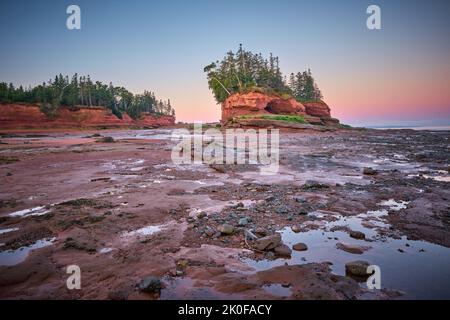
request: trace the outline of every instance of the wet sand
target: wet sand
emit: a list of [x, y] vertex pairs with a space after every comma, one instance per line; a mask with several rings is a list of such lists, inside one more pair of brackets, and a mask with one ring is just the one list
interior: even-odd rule
[[[1, 134], [0, 143], [0, 298], [87, 299], [389, 299], [450, 298], [450, 216], [449, 131], [377, 130], [347, 130], [328, 132], [284, 132], [280, 138], [280, 172], [274, 176], [262, 176], [256, 165], [233, 166], [173, 165], [170, 155], [174, 142], [170, 140], [170, 130], [147, 130], [23, 132]], [[364, 281], [345, 274], [345, 263], [356, 260], [364, 260], [381, 267], [382, 290], [368, 290]], [[272, 251], [255, 250], [255, 242], [245, 235], [249, 229], [258, 236], [280, 234], [283, 243], [291, 249], [297, 243], [307, 244], [307, 251], [292, 251], [289, 257]], [[81, 290], [68, 290], [66, 267], [77, 264], [81, 270]], [[160, 292], [144, 293], [136, 285], [147, 276], [158, 277], [163, 287]], [[95, 133], [115, 138], [115, 143], [98, 143]], [[234, 231], [228, 235], [218, 232], [224, 224], [232, 226]], [[362, 249], [359, 254], [344, 251], [342, 247]], [[365, 166], [374, 169], [378, 174], [363, 174]], [[363, 239], [350, 236], [353, 231], [363, 232]]]

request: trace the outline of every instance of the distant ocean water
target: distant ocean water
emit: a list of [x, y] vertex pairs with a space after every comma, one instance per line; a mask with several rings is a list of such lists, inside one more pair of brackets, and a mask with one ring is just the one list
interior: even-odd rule
[[376, 129], [386, 130], [391, 129], [403, 129], [422, 130], [439, 131], [443, 131], [447, 130], [450, 131], [450, 125], [446, 125], [448, 126], [367, 126], [367, 128]]

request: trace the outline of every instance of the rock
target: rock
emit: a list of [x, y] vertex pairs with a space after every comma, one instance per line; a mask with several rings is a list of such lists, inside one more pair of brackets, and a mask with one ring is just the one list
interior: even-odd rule
[[139, 290], [146, 293], [160, 293], [160, 291], [163, 287], [163, 286], [160, 279], [156, 277], [150, 276], [141, 280], [138, 285]]
[[276, 234], [264, 237], [256, 240], [255, 243], [255, 248], [260, 251], [266, 251], [271, 250], [275, 248], [280, 244], [281, 244], [281, 236], [278, 232]]
[[294, 99], [293, 98], [287, 99], [286, 100], [279, 98], [281, 99], [275, 99], [267, 104], [265, 110], [271, 113], [276, 114], [304, 114], [305, 112], [305, 107], [300, 103]]
[[41, 106], [37, 104], [21, 104], [17, 103], [11, 104], [2, 104], [0, 109], [1, 129], [13, 129], [25, 127], [30, 128], [49, 129], [74, 127], [75, 128], [91, 128], [124, 127], [136, 126], [143, 127], [152, 124], [156, 126], [172, 125], [175, 124], [175, 116], [162, 116], [156, 115], [145, 112], [136, 120], [132, 119], [128, 114], [122, 113], [121, 119], [114, 115], [108, 108], [100, 107], [87, 107], [79, 106], [71, 108], [63, 107], [59, 108], [55, 117], [47, 117], [41, 110]]
[[286, 206], [279, 206], [279, 207], [275, 209], [276, 213], [281, 214], [285, 214], [289, 211], [288, 210]]
[[288, 246], [284, 244], [281, 244], [276, 247], [275, 247], [274, 251], [276, 255], [284, 257], [291, 257], [292, 251]]
[[325, 184], [323, 184], [319, 182], [311, 180], [307, 180], [303, 186], [303, 189], [322, 189], [329, 188], [329, 186]]
[[378, 172], [374, 169], [369, 167], [365, 167], [363, 170], [363, 174], [366, 175], [376, 175]]
[[206, 213], [202, 211], [203, 212], [199, 212], [197, 215], [197, 218], [200, 219], [201, 219], [207, 216], [207, 214]]
[[277, 95], [273, 94], [267, 94], [259, 92], [248, 92], [246, 93], [236, 93], [229, 96], [222, 104], [222, 123], [226, 123], [233, 118], [245, 115], [258, 115], [282, 113], [285, 114], [305, 114], [305, 107], [294, 99], [284, 99]]
[[275, 196], [271, 195], [265, 198], [265, 201], [270, 202], [274, 200], [275, 200]]
[[329, 106], [324, 102], [322, 101], [319, 101], [315, 102], [307, 102], [303, 103], [305, 110], [306, 114], [311, 116], [328, 119], [331, 119], [331, 115]]
[[299, 226], [295, 225], [291, 227], [291, 230], [296, 233], [297, 233], [301, 232], [301, 228]]
[[365, 239], [365, 235], [364, 233], [359, 231], [353, 231], [352, 229], [349, 233], [350, 237], [361, 240], [364, 240]]
[[213, 237], [215, 233], [215, 232], [212, 228], [208, 227], [205, 230], [205, 235], [209, 237]]
[[304, 243], [298, 243], [293, 245], [293, 249], [296, 251], [304, 251], [308, 250], [308, 248], [306, 244]]
[[219, 226], [218, 226], [217, 230], [222, 234], [226, 235], [230, 235], [234, 233], [234, 227], [231, 225], [227, 224], [223, 224]]
[[294, 198], [296, 202], [301, 203], [305, 203], [306, 201], [306, 199], [305, 198], [301, 196], [298, 196]]
[[244, 208], [244, 204], [241, 202], [240, 202], [234, 207], [239, 208]]
[[367, 268], [370, 264], [370, 263], [366, 261], [358, 260], [359, 261], [354, 261], [346, 263], [345, 266], [346, 273], [347, 273], [354, 276], [363, 277], [368, 277], [369, 275], [367, 272]]
[[97, 140], [97, 142], [106, 143], [114, 143], [115, 141], [112, 137], [106, 136], [108, 137], [103, 137]]
[[362, 254], [366, 251], [370, 249], [372, 247], [365, 246], [361, 246], [348, 244], [346, 243], [338, 242], [336, 245], [337, 248], [344, 251], [354, 254]]
[[261, 227], [259, 227], [255, 229], [254, 232], [256, 234], [260, 236], [265, 236], [267, 235], [267, 231], [263, 228]]
[[245, 226], [250, 223], [250, 219], [248, 217], [244, 217], [240, 219], [239, 218], [238, 225], [241, 226]]

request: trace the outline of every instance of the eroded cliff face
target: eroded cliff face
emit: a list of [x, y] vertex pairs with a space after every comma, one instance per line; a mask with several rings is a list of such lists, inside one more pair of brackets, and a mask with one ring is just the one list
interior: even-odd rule
[[148, 113], [142, 114], [140, 118], [136, 120], [133, 119], [126, 114], [123, 114], [122, 119], [118, 118], [109, 109], [101, 107], [85, 107], [69, 108], [61, 107], [54, 118], [47, 117], [40, 109], [38, 105], [14, 104], [0, 104], [0, 129], [24, 129], [41, 128], [45, 129], [56, 128], [70, 128], [109, 127], [107, 128], [117, 127], [140, 126], [140, 127], [151, 126], [166, 126], [175, 124], [175, 118], [171, 116], [165, 116], [157, 117]]
[[227, 98], [222, 104], [222, 122], [226, 122], [235, 117], [246, 115], [280, 114], [305, 114], [305, 107], [294, 99], [284, 99], [276, 95], [271, 95], [258, 92], [241, 93], [234, 94]]
[[292, 98], [285, 99], [277, 95], [267, 94], [256, 92], [249, 92], [247, 93], [240, 93], [234, 94], [227, 98], [222, 104], [222, 123], [226, 124], [233, 118], [242, 116], [277, 115], [302, 115], [309, 124], [330, 126], [337, 125], [339, 121], [331, 117], [330, 108], [324, 101], [316, 102], [311, 102], [301, 103]]

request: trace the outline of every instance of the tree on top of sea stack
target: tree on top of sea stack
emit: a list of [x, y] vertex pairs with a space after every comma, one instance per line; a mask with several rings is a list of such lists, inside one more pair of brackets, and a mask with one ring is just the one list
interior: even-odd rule
[[299, 102], [321, 101], [322, 95], [309, 69], [306, 71], [295, 74], [291, 74], [289, 83], [286, 82], [280, 70], [279, 58], [270, 54], [268, 59], [264, 58], [261, 53], [257, 54], [244, 50], [241, 44], [237, 52], [229, 51], [223, 59], [212, 63], [205, 67], [204, 71], [207, 75], [209, 87], [212, 91], [218, 103], [223, 103], [231, 94], [255, 91], [270, 94], [277, 94], [286, 98], [294, 98]]

